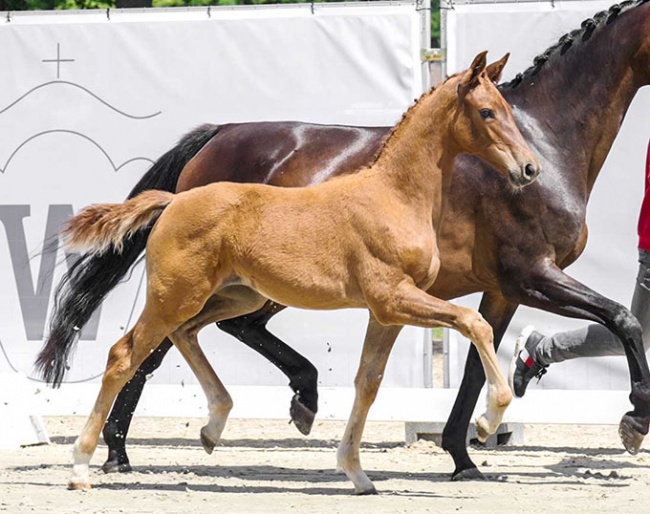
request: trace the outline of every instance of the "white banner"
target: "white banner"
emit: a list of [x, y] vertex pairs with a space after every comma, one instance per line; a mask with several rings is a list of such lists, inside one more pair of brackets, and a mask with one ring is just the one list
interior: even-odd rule
[[[33, 363], [46, 332], [52, 292], [66, 265], [61, 249], [56, 258], [41, 254], [44, 239], [53, 238], [64, 219], [88, 203], [122, 201], [150, 164], [197, 124], [271, 120], [290, 120], [359, 125], [393, 125], [422, 90], [420, 54], [421, 14], [413, 1], [396, 4], [344, 6], [303, 5], [281, 8], [162, 10], [103, 12], [14, 14], [11, 23], [0, 23], [0, 258], [0, 372], [18, 370], [33, 378]], [[366, 311], [312, 312], [286, 310], [269, 324], [272, 331], [314, 362], [320, 371], [320, 384], [327, 386], [351, 386], [356, 371], [367, 319]], [[143, 274], [141, 268], [103, 304], [98, 321], [85, 329], [67, 378], [71, 381], [90, 381], [102, 373], [108, 350], [139, 314], [141, 300], [135, 301]], [[204, 349], [226, 385], [285, 385], [288, 379], [265, 360], [213, 326], [200, 334]], [[387, 371], [386, 385], [417, 387], [425, 385], [424, 346], [427, 332], [409, 327], [400, 337]], [[195, 378], [174, 349], [152, 381], [167, 384], [193, 383]]]
[[[645, 155], [649, 136], [650, 93], [646, 88], [639, 92], [634, 100], [592, 192], [587, 213], [589, 239], [585, 252], [568, 270], [569, 274], [598, 292], [629, 307], [637, 271], [637, 220], [644, 188]], [[535, 57], [557, 42], [562, 35], [580, 27], [581, 22], [618, 2], [585, 0], [573, 1], [455, 5], [453, 10], [445, 10], [449, 73], [456, 72], [479, 51], [488, 49], [492, 58], [498, 58], [508, 51], [512, 54], [504, 73], [504, 80], [508, 80], [529, 67]], [[534, 381], [531, 387], [589, 389], [629, 389], [629, 376], [625, 359], [620, 356], [594, 359], [581, 359], [554, 365], [551, 372], [536, 386]], [[499, 352], [502, 368], [506, 370], [513, 351], [515, 338], [523, 327], [532, 323], [542, 332], [549, 333], [582, 327], [587, 322], [561, 317], [521, 306], [513, 319]], [[461, 381], [468, 343], [455, 333], [450, 332], [450, 385], [455, 388]], [[465, 305], [477, 307], [480, 299], [478, 294], [460, 301]]]

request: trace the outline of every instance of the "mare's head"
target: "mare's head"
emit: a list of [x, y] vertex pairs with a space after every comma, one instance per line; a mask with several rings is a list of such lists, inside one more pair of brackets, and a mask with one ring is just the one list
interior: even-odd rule
[[486, 52], [482, 52], [474, 60], [468, 70], [451, 79], [456, 81], [457, 105], [454, 123], [454, 138], [463, 151], [477, 156], [487, 162], [508, 180], [513, 187], [520, 188], [533, 182], [540, 172], [540, 164], [520, 132], [514, 120], [510, 106], [501, 95], [495, 84], [500, 79], [501, 73], [507, 61], [509, 54], [493, 64], [486, 66]]

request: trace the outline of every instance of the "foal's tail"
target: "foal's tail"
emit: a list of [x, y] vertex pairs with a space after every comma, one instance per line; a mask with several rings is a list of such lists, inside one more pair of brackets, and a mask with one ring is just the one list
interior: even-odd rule
[[121, 255], [125, 241], [129, 240], [137, 232], [152, 225], [175, 196], [174, 193], [156, 190], [146, 191], [131, 199], [119, 204], [98, 204], [87, 207], [69, 220], [65, 225], [61, 233], [64, 246], [69, 250], [75, 252], [84, 252], [96, 255], [102, 255], [110, 249]]
[[[66, 372], [68, 357], [80, 333], [80, 329], [85, 326], [106, 296], [129, 272], [145, 248], [150, 229], [144, 228], [122, 243], [121, 254], [109, 248], [103, 254], [91, 253], [80, 255], [64, 275], [56, 289], [50, 324], [49, 334], [36, 362], [36, 367], [46, 381], [56, 386], [60, 385]], [[177, 144], [158, 159], [130, 192], [129, 199], [144, 191], [153, 190], [175, 191], [178, 179], [187, 162], [193, 157], [218, 133], [220, 126], [205, 124], [193, 130], [181, 138]]]

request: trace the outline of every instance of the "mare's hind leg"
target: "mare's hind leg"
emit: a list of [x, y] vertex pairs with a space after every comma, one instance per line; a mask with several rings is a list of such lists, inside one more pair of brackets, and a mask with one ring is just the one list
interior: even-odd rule
[[206, 453], [211, 454], [220, 438], [232, 406], [232, 400], [225, 387], [216, 374], [199, 346], [197, 334], [206, 325], [228, 318], [256, 311], [265, 303], [266, 299], [251, 289], [241, 286], [234, 286], [223, 290], [209, 300], [199, 314], [185, 323], [169, 337], [188, 363], [196, 376], [208, 400], [209, 422], [201, 430], [201, 441]]

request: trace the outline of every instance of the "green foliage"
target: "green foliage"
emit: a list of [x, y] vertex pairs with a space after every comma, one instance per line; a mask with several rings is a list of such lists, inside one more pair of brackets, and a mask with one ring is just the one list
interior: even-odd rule
[[431, 46], [434, 48], [438, 48], [441, 46], [440, 41], [440, 22], [441, 18], [440, 13], [440, 0], [431, 0], [431, 39], [432, 41]]
[[[38, 10], [73, 9], [97, 9], [114, 8], [117, 0], [0, 0], [0, 11]], [[152, 0], [152, 7], [170, 7], [220, 5], [242, 5], [309, 2], [307, 0]], [[440, 0], [432, 0], [432, 14], [431, 18], [432, 46], [440, 46]], [[347, 0], [313, 0], [317, 2], [338, 2]]]
[[104, 1], [98, 0], [56, 0], [56, 4], [55, 9], [74, 9], [103, 9], [115, 7], [115, 1], [113, 0]]

